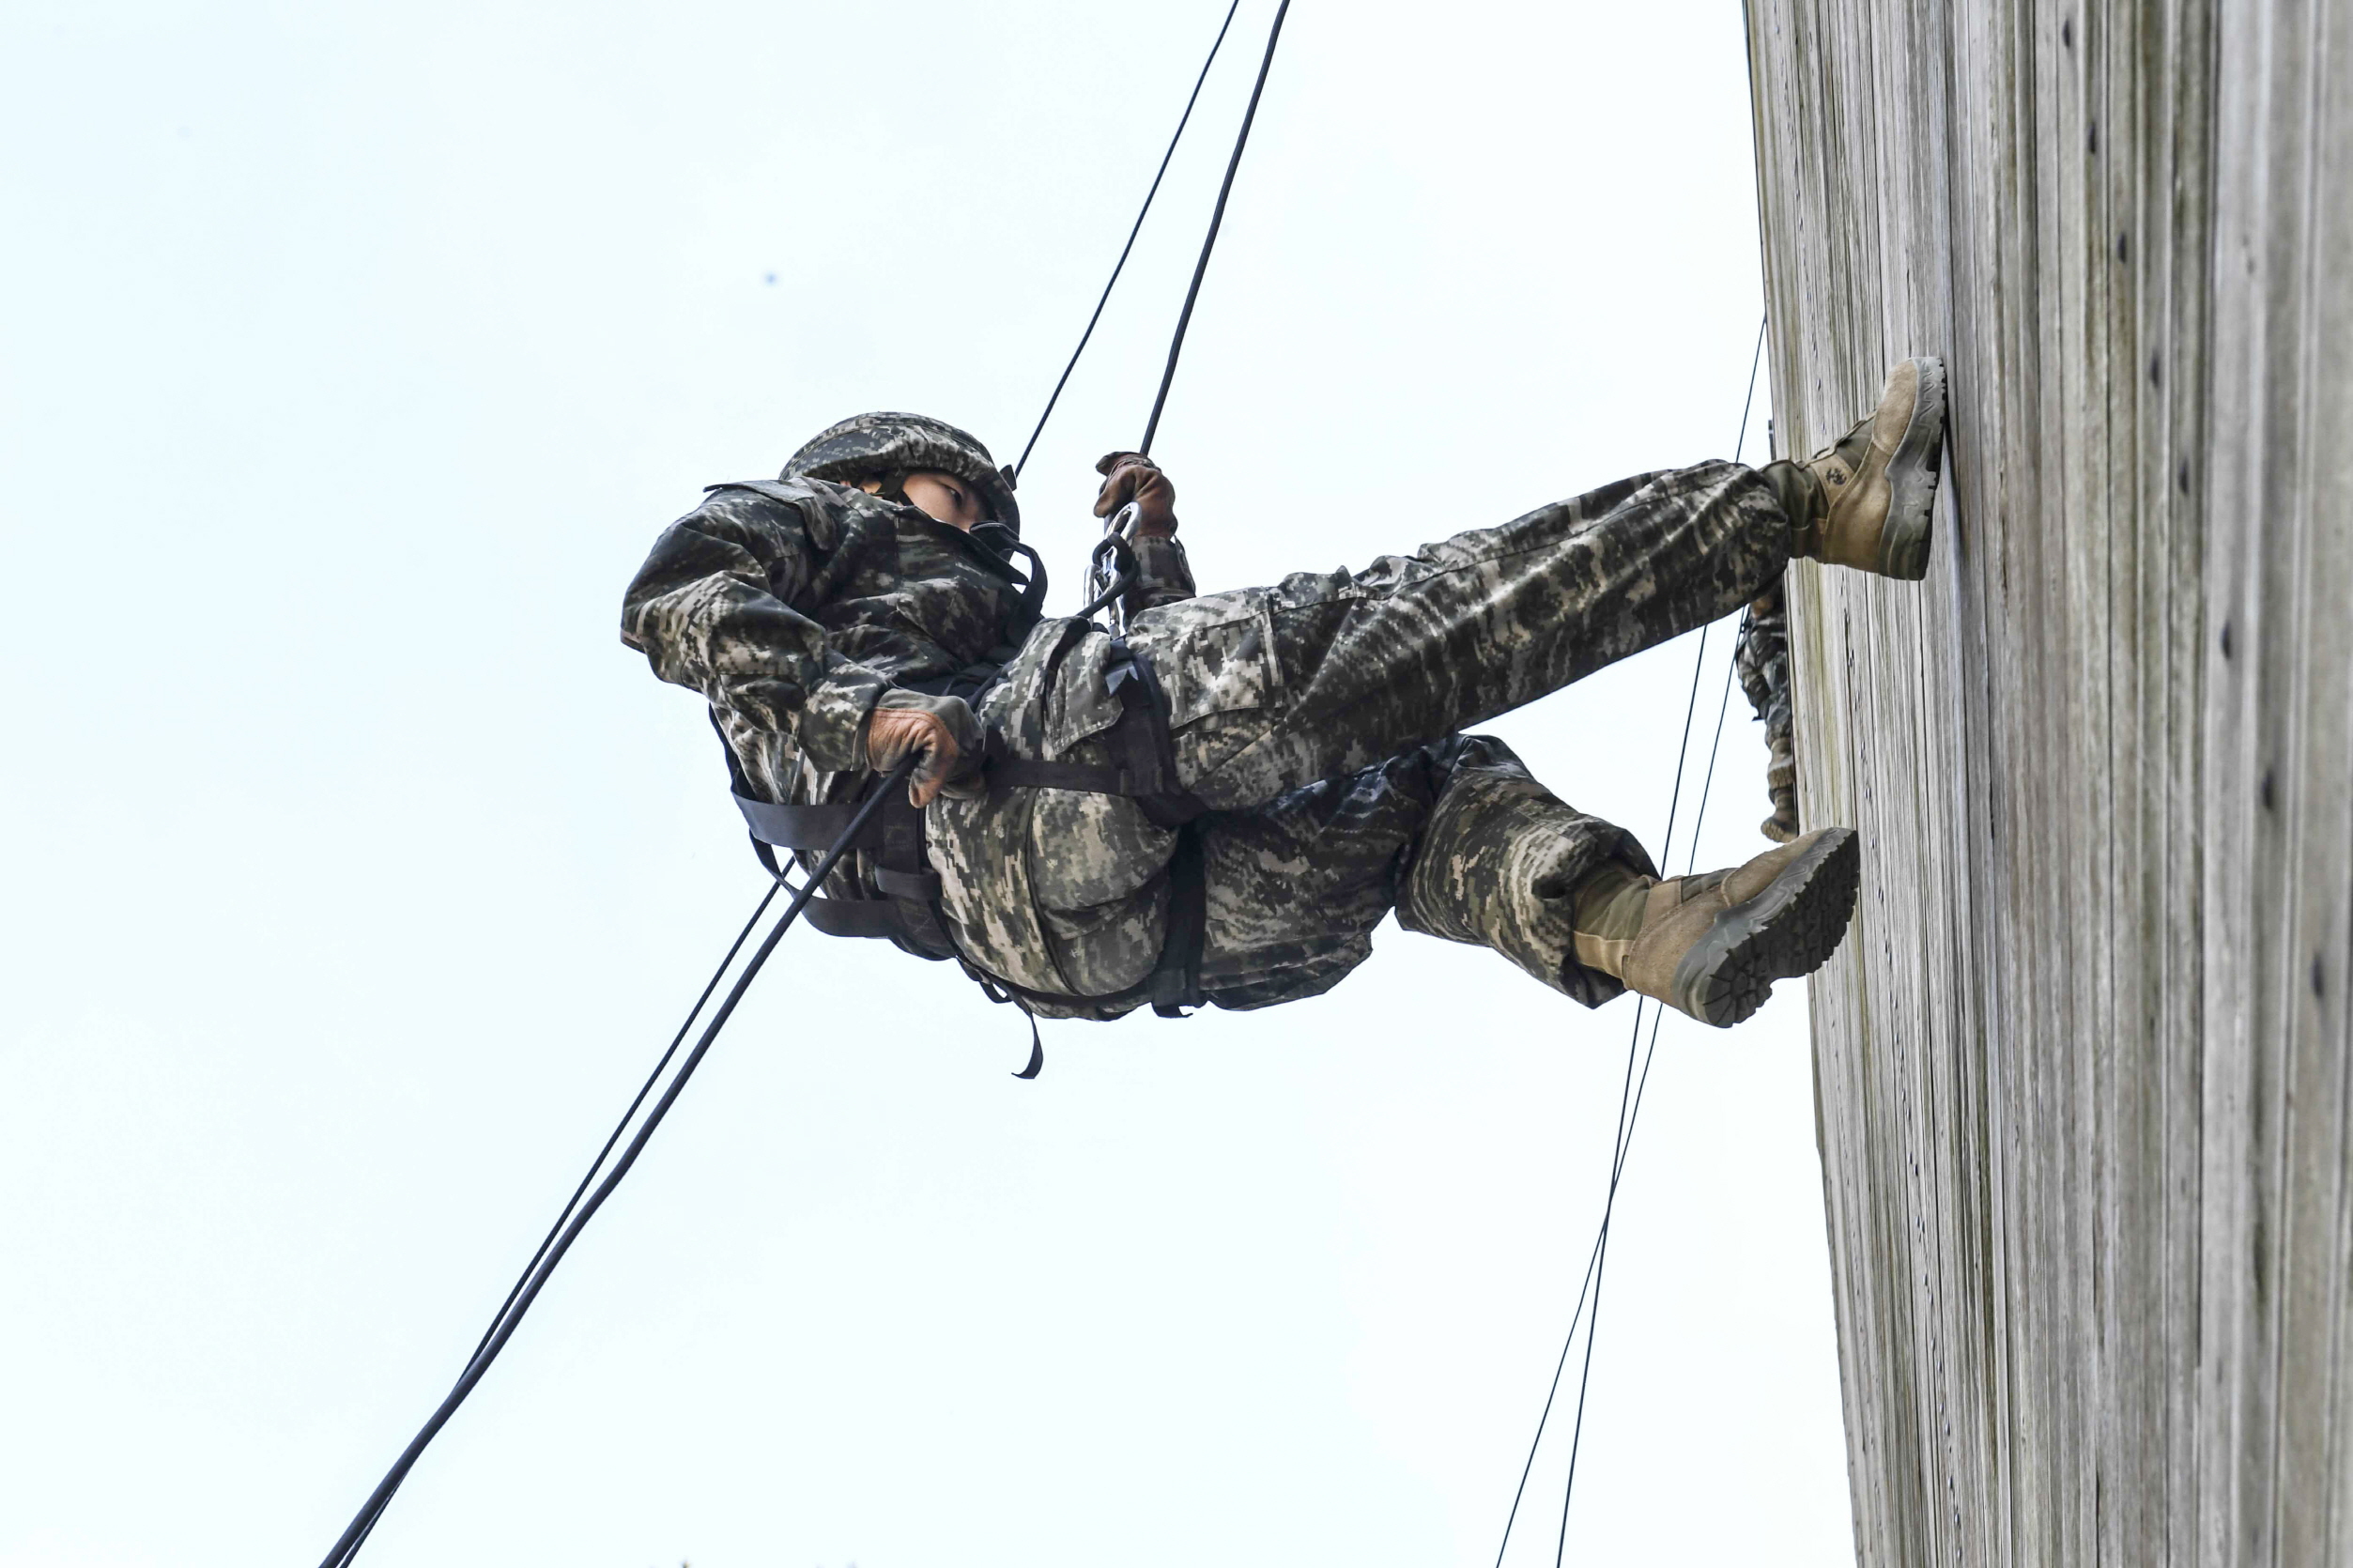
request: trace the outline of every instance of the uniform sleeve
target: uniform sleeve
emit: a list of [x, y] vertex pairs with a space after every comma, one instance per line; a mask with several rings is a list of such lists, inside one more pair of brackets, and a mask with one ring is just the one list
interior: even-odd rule
[[713, 705], [793, 739], [804, 756], [822, 771], [845, 771], [865, 766], [862, 732], [868, 716], [889, 682], [830, 647], [823, 627], [787, 603], [813, 580], [820, 565], [803, 509], [772, 499], [724, 491], [664, 532], [624, 595], [622, 634], [624, 644], [645, 653], [657, 677], [700, 691]]
[[1197, 592], [1183, 545], [1174, 538], [1144, 537], [1132, 542], [1138, 568], [1136, 581], [1125, 597], [1125, 607], [1130, 616], [1150, 608], [1195, 597]]

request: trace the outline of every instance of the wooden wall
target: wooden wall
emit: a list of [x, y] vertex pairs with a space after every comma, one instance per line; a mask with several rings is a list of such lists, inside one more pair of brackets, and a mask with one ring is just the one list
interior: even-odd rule
[[1865, 888], [1855, 933], [1813, 986], [1818, 1108], [1859, 1548], [1866, 1564], [2353, 1564], [2353, 1165], [2347, 1164], [2353, 878], [2353, 0], [1748, 0], [1777, 441], [1784, 454], [1823, 445], [1872, 404], [1884, 367], [1906, 353], [1942, 353], [1955, 394], [1948, 472], [1931, 575], [1916, 586], [1801, 566], [1792, 573], [1801, 796], [1808, 825], [1847, 822], [1865, 835]]

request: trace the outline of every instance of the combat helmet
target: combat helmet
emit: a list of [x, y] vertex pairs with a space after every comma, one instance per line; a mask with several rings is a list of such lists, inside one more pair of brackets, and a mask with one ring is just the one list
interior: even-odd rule
[[912, 413], [879, 411], [854, 416], [836, 423], [804, 444], [784, 466], [781, 479], [810, 477], [846, 484], [921, 470], [945, 472], [974, 486], [992, 518], [1018, 533], [1020, 523], [1010, 470], [998, 469], [987, 448], [973, 436], [942, 421]]

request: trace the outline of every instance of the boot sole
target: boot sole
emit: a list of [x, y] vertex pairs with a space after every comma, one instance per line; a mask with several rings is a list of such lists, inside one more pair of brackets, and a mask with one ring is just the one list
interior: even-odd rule
[[1769, 998], [1774, 980], [1807, 976], [1825, 962], [1841, 943], [1853, 911], [1859, 881], [1859, 844], [1852, 829], [1836, 828], [1787, 867], [1756, 896], [1721, 913], [1677, 967], [1671, 985], [1682, 1010], [1715, 1026], [1727, 1027], [1749, 1018]]
[[1926, 576], [1933, 535], [1934, 504], [1940, 478], [1945, 423], [1945, 375], [1941, 358], [1921, 355], [1912, 361], [1918, 367], [1917, 391], [1910, 420], [1888, 464], [1889, 509], [1879, 545], [1877, 571], [1888, 577], [1916, 581]]

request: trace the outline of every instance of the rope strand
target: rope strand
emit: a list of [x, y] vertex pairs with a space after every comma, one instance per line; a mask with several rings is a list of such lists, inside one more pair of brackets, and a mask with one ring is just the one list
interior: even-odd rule
[[630, 1171], [779, 942], [893, 790], [902, 788], [917, 759], [910, 756], [882, 778], [748, 961], [677, 1071], [611, 1169], [542, 1252], [518, 1289], [513, 1292], [452, 1390], [409, 1442], [323, 1560], [320, 1568], [346, 1568], [420, 1456], [487, 1372], [579, 1235]]
[[[1664, 1008], [1638, 993], [1604, 1208], [1572, 1316], [1506, 1521], [1495, 1563], [1501, 1568], [1528, 1483], [1580, 1326], [1586, 1330], [1586, 1353], [1580, 1368], [1567, 1477], [1556, 1545], [1556, 1568], [1564, 1560], [1566, 1526], [1581, 1444], [1582, 1428], [1614, 1204], [1648, 1083]], [[1693, 672], [1668, 822], [1657, 863], [1670, 869], [1681, 793], [1711, 627], [1702, 627]], [[1705, 774], [1691, 825], [1686, 874], [1695, 868], [1729, 702], [1732, 664], [1729, 669]], [[1733, 455], [1735, 462], [1745, 447], [1768, 322], [1761, 319]], [[1652, 1022], [1648, 1042], [1643, 1042], [1642, 1027], [1646, 1007]]]
[[1017, 482], [1107, 305], [1189, 121], [1203, 86], [1238, 8], [1239, 0], [1233, 0], [1195, 83], [1130, 231], [1076, 346], [1062, 372], [1012, 471]]
[[1161, 420], [1202, 283], [1222, 225], [1227, 203], [1265, 86], [1290, 0], [1281, 0], [1271, 25], [1262, 61], [1235, 145], [1171, 344], [1164, 370], [1138, 452], [1148, 456]]
[[[595, 1180], [623, 1135], [675, 1055], [684, 1038], [782, 884], [773, 884], [701, 992], [684, 1022], [495, 1314], [454, 1385], [362, 1505], [322, 1563], [322, 1568], [347, 1568], [419, 1458], [489, 1369], [574, 1242], [626, 1176], [777, 945], [890, 791], [901, 787], [915, 760], [911, 758], [884, 776], [752, 955], [694, 1046], [602, 1182]], [[1147, 452], [1167, 394], [1290, 1], [1282, 0], [1176, 330], [1142, 448]], [[1130, 253], [1239, 4], [1233, 0], [1106, 285], [1012, 472], [1017, 480], [1088, 342]]]

